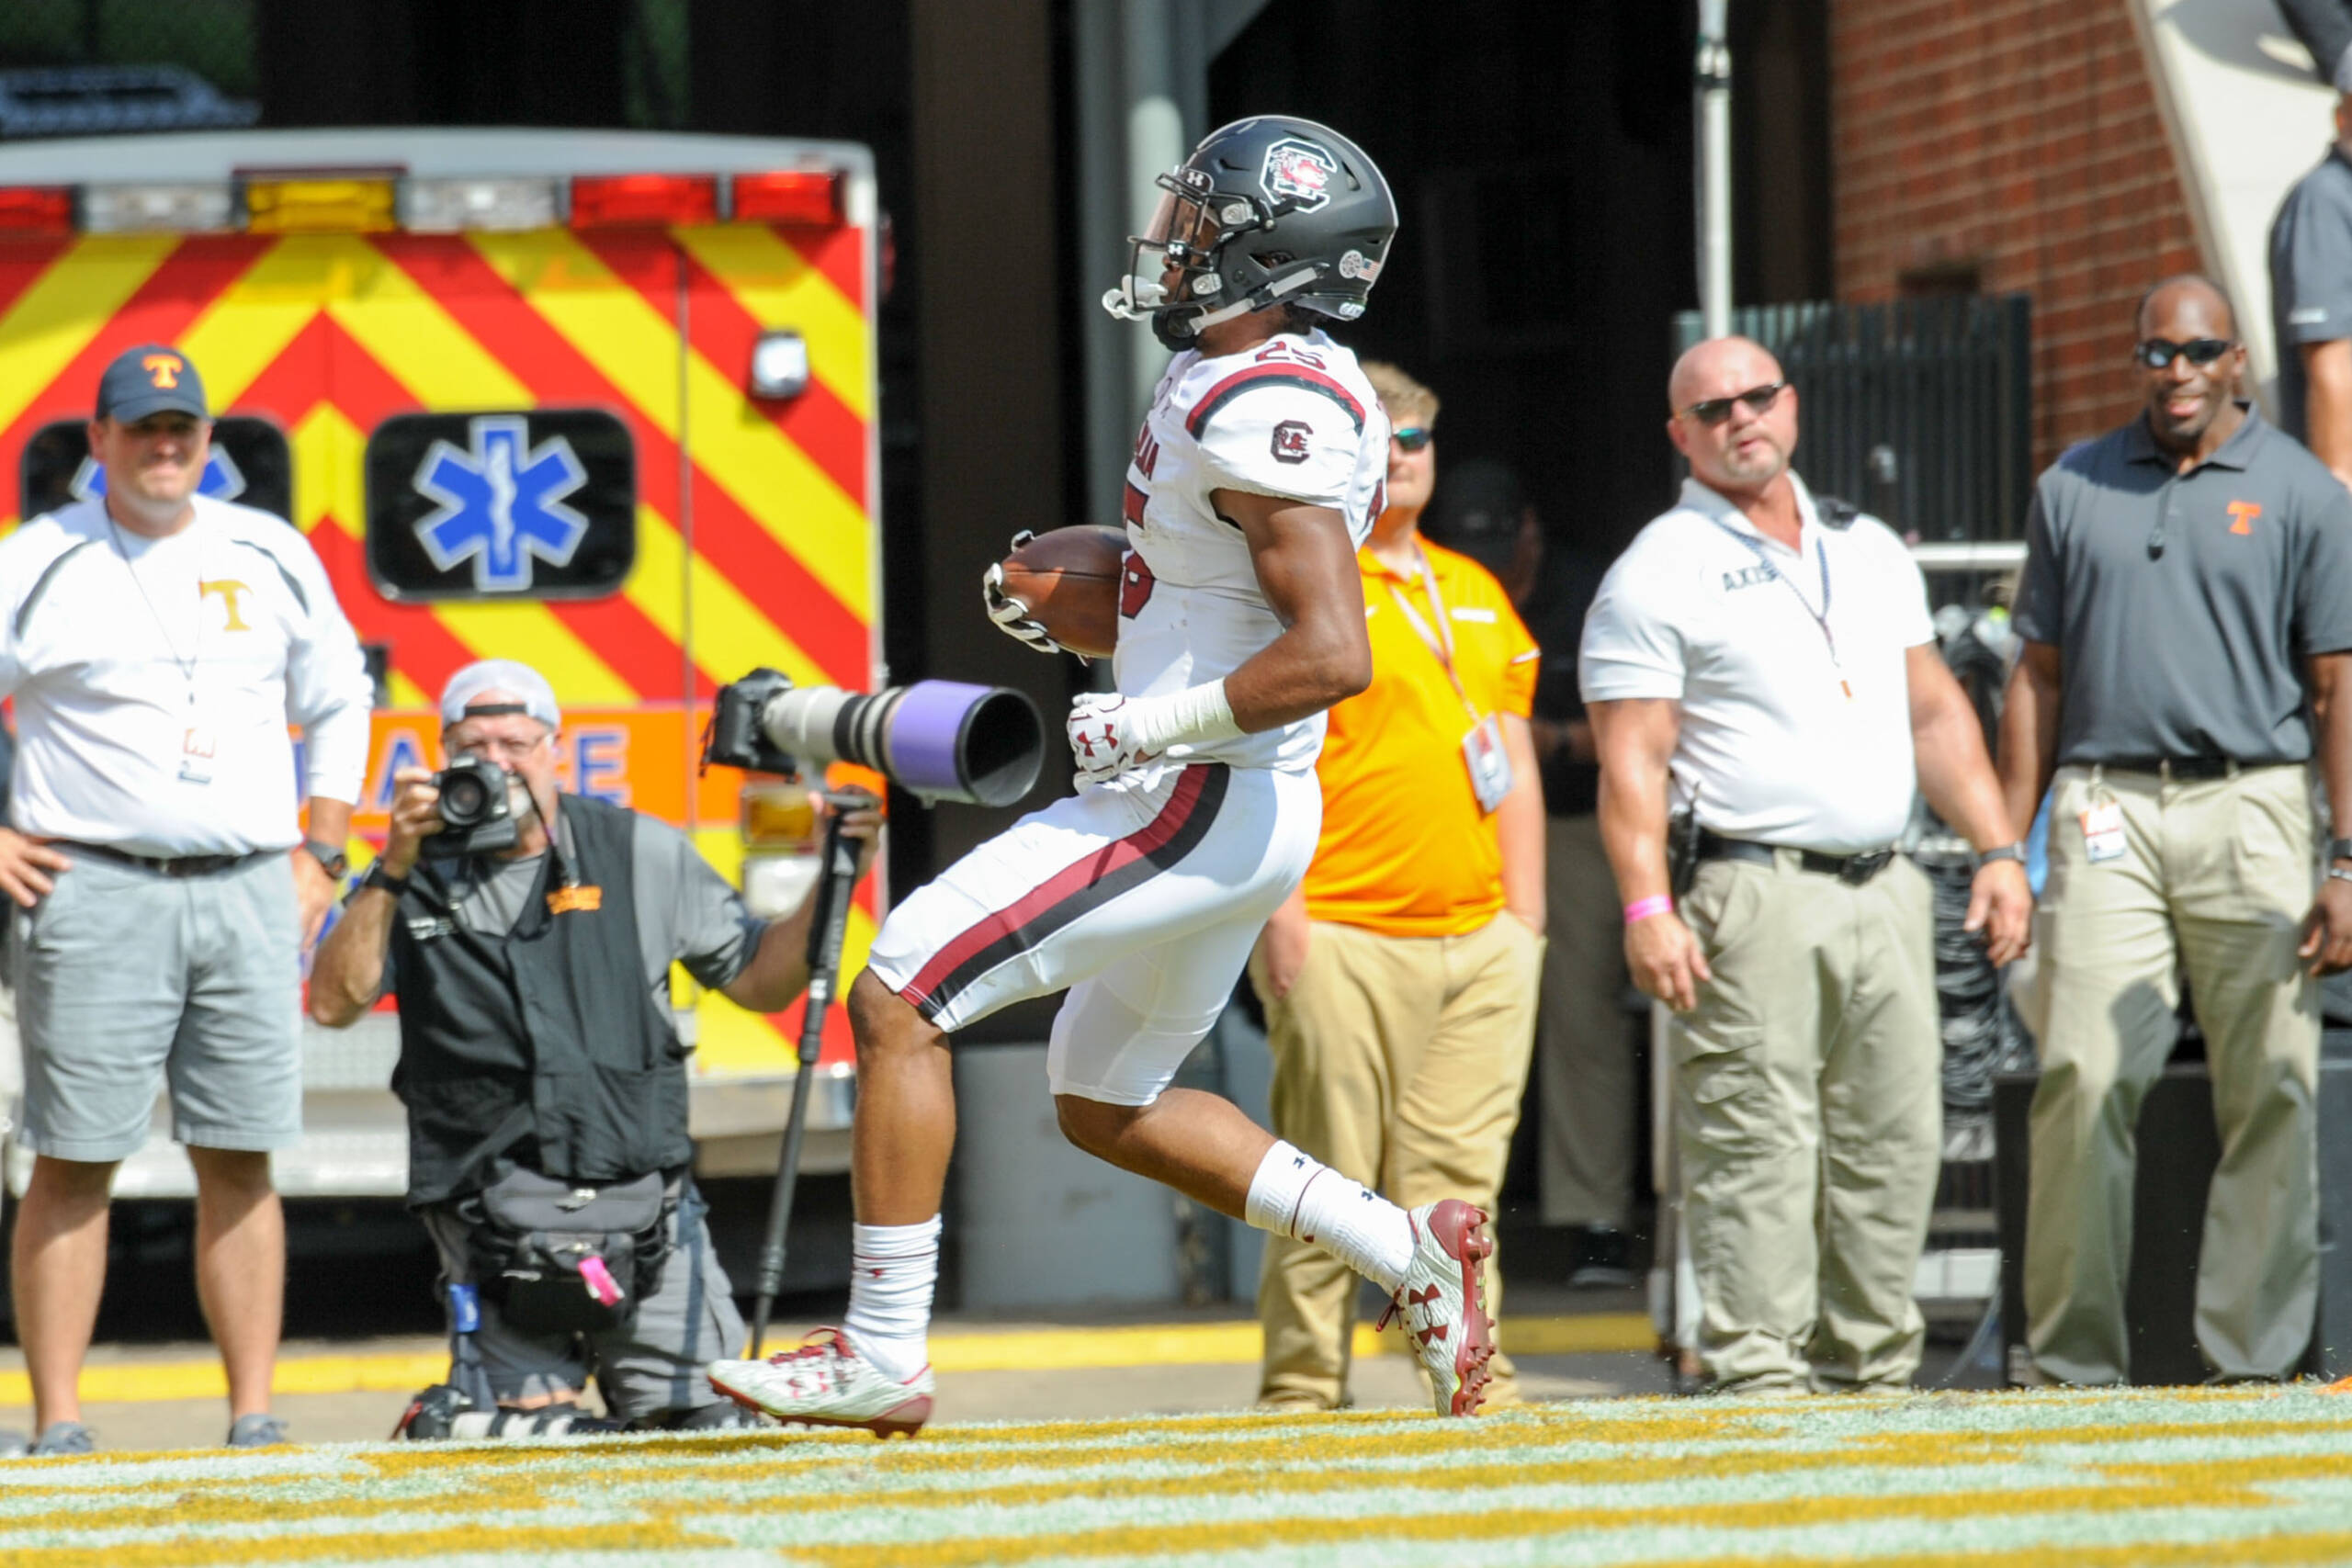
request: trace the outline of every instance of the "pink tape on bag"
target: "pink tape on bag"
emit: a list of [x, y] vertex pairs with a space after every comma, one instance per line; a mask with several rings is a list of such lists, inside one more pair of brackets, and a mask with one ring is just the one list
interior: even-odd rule
[[617, 1304], [625, 1295], [601, 1258], [591, 1256], [581, 1262], [580, 1271], [589, 1293], [602, 1305], [608, 1308]]
[[1636, 901], [1624, 907], [1623, 915], [1628, 925], [1657, 915], [1672, 912], [1673, 899], [1668, 895], [1656, 895]]

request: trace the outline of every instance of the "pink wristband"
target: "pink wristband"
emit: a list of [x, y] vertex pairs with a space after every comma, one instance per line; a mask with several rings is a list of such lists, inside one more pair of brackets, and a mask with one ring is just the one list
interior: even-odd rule
[[1636, 901], [1624, 907], [1623, 914], [1625, 922], [1629, 925], [1657, 915], [1672, 912], [1673, 901], [1669, 896], [1655, 895]]

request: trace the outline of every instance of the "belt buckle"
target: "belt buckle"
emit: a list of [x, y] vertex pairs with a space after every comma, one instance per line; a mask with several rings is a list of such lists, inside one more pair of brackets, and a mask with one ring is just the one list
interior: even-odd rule
[[1849, 886], [1859, 887], [1865, 885], [1888, 864], [1894, 854], [1892, 849], [1850, 855], [1838, 874], [1838, 880]]

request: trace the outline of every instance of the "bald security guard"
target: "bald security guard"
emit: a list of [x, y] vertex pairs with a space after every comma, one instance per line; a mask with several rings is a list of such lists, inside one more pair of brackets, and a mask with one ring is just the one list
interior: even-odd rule
[[[1921, 574], [1899, 539], [1878, 521], [1816, 502], [1789, 464], [1797, 438], [1797, 395], [1770, 355], [1751, 341], [1728, 337], [1694, 346], [1673, 369], [1668, 434], [1692, 468], [1679, 504], [1649, 525], [1605, 577], [1584, 632], [1578, 671], [1600, 760], [1600, 833], [1624, 903], [1626, 958], [1637, 985], [1674, 1010], [1671, 1089], [1701, 1312], [1698, 1355], [1713, 1391], [1760, 1395], [1906, 1387], [1920, 1359], [1925, 1326], [1911, 1292], [1940, 1166], [1940, 1048], [1929, 887], [1923, 874], [1891, 850], [1919, 791], [1982, 854], [1968, 918], [1997, 964], [2023, 950], [2032, 899], [1974, 711], [1938, 655]], [[1697, 878], [1678, 908], [1668, 891], [1669, 794], [1696, 822]]]
[[2025, 1283], [2028, 1341], [2043, 1381], [2118, 1383], [2130, 1364], [2124, 1313], [2139, 1108], [2177, 1040], [2178, 975], [2184, 968], [2204, 1036], [2222, 1153], [2210, 1190], [2199, 1269], [2195, 1334], [2216, 1375], [2236, 1381], [2290, 1376], [2309, 1342], [2317, 1292], [2314, 1105], [2321, 1021], [2314, 976], [2352, 965], [2352, 840], [2334, 840], [2318, 893], [2311, 787], [2315, 718], [2321, 774], [2338, 832], [2352, 829], [2352, 497], [2312, 454], [2271, 428], [2239, 393], [2246, 361], [2227, 301], [2205, 278], [2160, 283], [2141, 304], [2135, 358], [2147, 408], [2127, 425], [2068, 450], [2039, 480], [2027, 522], [2029, 555], [2012, 621], [2027, 643], [2008, 687], [1999, 747], [2009, 812], [2030, 814], [2053, 780], [2049, 872], [2038, 919], [2043, 973], [2027, 1019], [2040, 1041], [2042, 1075], [2033, 1102]]

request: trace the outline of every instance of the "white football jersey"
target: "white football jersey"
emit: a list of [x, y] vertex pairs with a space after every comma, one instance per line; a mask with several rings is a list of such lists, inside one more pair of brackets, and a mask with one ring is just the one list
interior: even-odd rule
[[[1388, 442], [1388, 422], [1352, 353], [1318, 330], [1305, 335], [1285, 333], [1244, 353], [1207, 359], [1193, 350], [1177, 355], [1159, 383], [1127, 472], [1123, 508], [1127, 540], [1114, 670], [1117, 689], [1127, 695], [1159, 695], [1223, 678], [1271, 643], [1283, 627], [1261, 591], [1245, 535], [1216, 513], [1210, 494], [1220, 488], [1288, 498], [1341, 512], [1353, 544], [1360, 547], [1383, 507]], [[1308, 772], [1320, 752], [1326, 720], [1320, 713], [1283, 727], [1220, 742], [1170, 748], [1170, 762], [1213, 761], [1245, 767]]]

